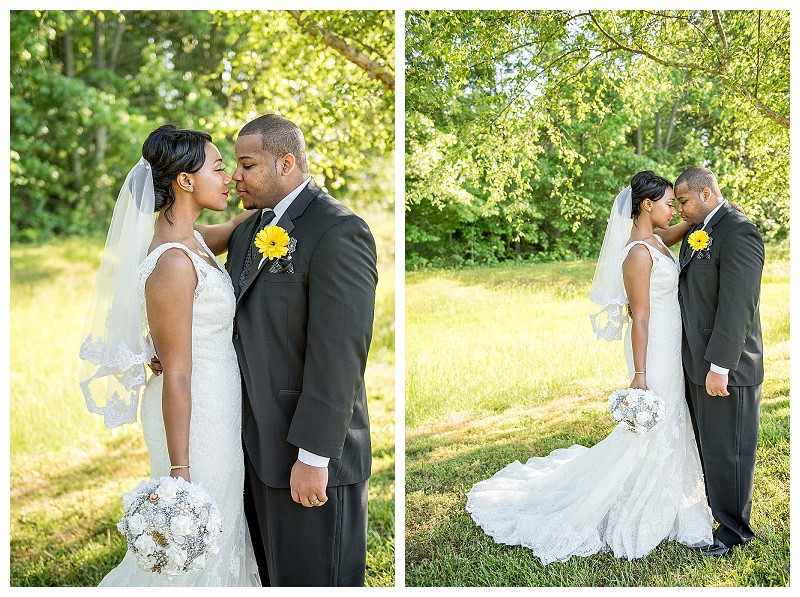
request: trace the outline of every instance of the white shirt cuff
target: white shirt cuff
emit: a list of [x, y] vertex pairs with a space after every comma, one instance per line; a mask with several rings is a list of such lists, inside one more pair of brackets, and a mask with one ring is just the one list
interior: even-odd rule
[[298, 454], [298, 460], [303, 463], [313, 467], [323, 468], [328, 466], [329, 458], [320, 456], [307, 451], [299, 447]]
[[715, 373], [720, 374], [726, 375], [729, 373], [729, 369], [723, 368], [711, 363], [710, 368], [711, 371]]

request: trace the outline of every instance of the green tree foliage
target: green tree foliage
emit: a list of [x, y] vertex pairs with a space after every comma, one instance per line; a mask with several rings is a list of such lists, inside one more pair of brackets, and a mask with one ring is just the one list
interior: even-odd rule
[[725, 197], [741, 203], [767, 239], [781, 239], [789, 233], [789, 12], [783, 11], [414, 11], [406, 13], [406, 223], [408, 266], [478, 264], [513, 259], [567, 259], [597, 252], [613, 198], [637, 170], [650, 169], [673, 180], [686, 166], [703, 165], [716, 171]]
[[[10, 23], [11, 57], [11, 232], [13, 240], [33, 240], [59, 235], [105, 232], [120, 183], [140, 155], [141, 144], [151, 130], [167, 122], [211, 133], [230, 167], [233, 163], [232, 145], [239, 127], [262, 113], [279, 113], [295, 121], [306, 134], [313, 176], [344, 202], [385, 206], [391, 205], [394, 116], [394, 14], [389, 11], [13, 11]], [[209, 219], [230, 217], [210, 214]]]

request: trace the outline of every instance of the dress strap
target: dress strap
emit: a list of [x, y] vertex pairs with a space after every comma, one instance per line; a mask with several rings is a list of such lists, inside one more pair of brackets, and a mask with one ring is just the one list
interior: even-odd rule
[[650, 252], [652, 259], [653, 255], [653, 252], [660, 252], [648, 243], [642, 240], [636, 240], [626, 245], [623, 249], [623, 255], [622, 257], [623, 261], [627, 258], [630, 251], [634, 246], [640, 244], [645, 246]]
[[211, 258], [216, 264], [217, 268], [222, 271], [226, 271], [224, 266], [205, 242], [202, 236], [198, 230], [194, 230], [194, 235], [198, 243], [206, 250], [208, 254]]
[[176, 248], [185, 252], [189, 257], [194, 267], [197, 278], [197, 283], [194, 295], [197, 296], [204, 283], [207, 273], [204, 269], [200, 267], [196, 260], [201, 259], [183, 244], [176, 242], [168, 242], [160, 245], [147, 255], [140, 265], [139, 276], [139, 285], [140, 295], [144, 295], [144, 288], [147, 280], [154, 270], [160, 257], [169, 249]]

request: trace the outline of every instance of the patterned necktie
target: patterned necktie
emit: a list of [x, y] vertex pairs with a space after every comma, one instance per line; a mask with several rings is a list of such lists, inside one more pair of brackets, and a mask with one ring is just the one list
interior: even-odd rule
[[274, 217], [274, 211], [268, 209], [263, 212], [261, 220], [256, 228], [250, 243], [245, 259], [244, 265], [238, 282], [240, 292], [249, 275], [256, 252], [256, 248], [254, 243], [255, 237], [259, 231], [263, 229]]

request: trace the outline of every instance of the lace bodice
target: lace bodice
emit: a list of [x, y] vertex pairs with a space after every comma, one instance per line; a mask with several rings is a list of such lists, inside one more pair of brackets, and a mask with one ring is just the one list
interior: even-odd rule
[[[668, 256], [645, 241], [638, 240], [630, 243], [623, 249], [623, 261], [625, 260], [633, 247], [637, 245], [645, 246], [650, 253], [653, 261], [650, 279], [650, 303], [651, 317], [654, 311], [658, 314], [679, 310], [677, 299], [677, 292], [680, 269], [678, 263], [672, 256]], [[668, 250], [657, 235], [658, 242]]]
[[193, 351], [193, 358], [206, 359], [216, 359], [220, 357], [218, 339], [223, 337], [229, 340], [232, 336], [233, 320], [235, 312], [235, 298], [229, 274], [206, 245], [199, 233], [195, 230], [195, 238], [214, 260], [216, 267], [212, 266], [204, 259], [180, 243], [172, 242], [159, 245], [140, 263], [137, 289], [141, 307], [147, 320], [145, 293], [146, 283], [162, 254], [173, 247], [183, 250], [191, 259], [197, 275], [197, 285], [194, 296], [192, 325]]

